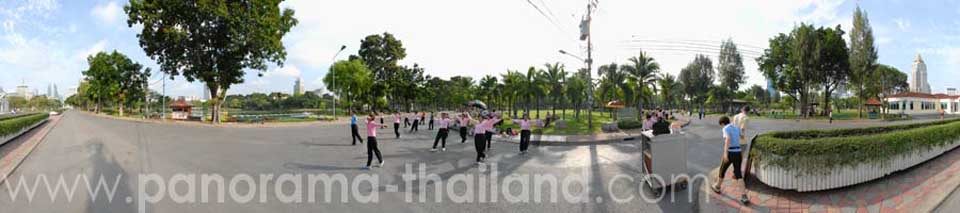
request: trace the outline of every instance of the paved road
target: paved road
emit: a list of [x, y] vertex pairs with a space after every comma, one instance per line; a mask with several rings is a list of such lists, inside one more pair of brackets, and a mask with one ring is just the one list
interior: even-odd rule
[[[11, 187], [0, 187], [0, 203], [7, 212], [135, 212], [142, 207], [148, 212], [478, 212], [686, 212], [698, 210], [687, 198], [693, 189], [664, 195], [677, 197], [679, 201], [646, 202], [640, 196], [655, 197], [638, 179], [631, 181], [623, 177], [639, 178], [640, 168], [637, 143], [625, 143], [601, 145], [532, 147], [531, 154], [518, 156], [516, 144], [496, 143], [488, 161], [497, 165], [496, 172], [483, 171], [475, 164], [472, 140], [461, 145], [458, 136], [452, 135], [446, 152], [432, 153], [428, 150], [435, 132], [422, 130], [415, 134], [404, 134], [402, 139], [392, 139], [392, 129], [380, 130], [381, 148], [387, 161], [386, 167], [367, 171], [359, 168], [367, 160], [364, 145], [350, 146], [346, 126], [316, 126], [281, 128], [222, 128], [143, 123], [109, 119], [68, 111], [59, 124], [12, 176], [7, 183], [38, 183], [44, 175], [52, 185], [61, 174], [69, 186], [77, 176], [86, 176], [93, 180], [103, 174], [107, 185], [117, 183], [115, 199], [109, 201], [104, 193], [89, 197], [82, 184], [70, 202], [62, 193], [55, 202], [41, 185], [33, 202], [26, 202], [25, 195], [11, 196]], [[281, 202], [275, 192], [291, 193], [296, 189], [307, 190], [306, 181], [298, 188], [291, 183], [276, 184], [280, 174], [323, 175], [341, 174], [351, 179], [352, 184], [360, 183], [355, 177], [376, 174], [378, 186], [373, 188], [367, 181], [357, 186], [361, 195], [378, 194], [379, 202], [361, 204], [351, 192], [347, 203], [341, 202], [340, 190], [334, 188], [331, 202], [323, 202], [323, 189], [318, 189], [318, 202], [293, 203]], [[687, 130], [690, 136], [688, 168], [691, 174], [705, 174], [717, 164], [721, 151], [720, 133], [714, 117], [695, 121]], [[184, 183], [168, 184], [161, 190], [146, 178], [141, 180], [137, 176], [155, 174], [167, 183], [173, 183], [177, 174], [195, 174], [194, 181], [202, 174], [217, 174], [226, 178], [227, 189], [236, 189], [236, 193], [226, 192], [226, 202], [201, 202], [199, 190], [217, 188]], [[805, 122], [757, 120], [750, 123], [750, 129], [756, 133], [775, 130], [815, 128], [837, 128], [890, 123], [844, 123], [829, 125], [822, 122]], [[496, 203], [490, 201], [493, 188], [477, 186], [496, 178], [502, 184], [512, 178], [538, 179], [538, 177], [554, 177], [561, 183], [564, 179], [583, 180], [586, 186], [574, 184], [564, 191], [550, 185], [510, 184], [500, 187]], [[262, 174], [274, 174], [273, 178], [254, 186], [255, 200], [245, 204], [229, 194], [245, 194], [252, 189], [244, 184], [230, 184], [244, 174], [250, 174], [256, 179]], [[418, 170], [423, 163], [426, 174], [436, 174], [444, 184], [414, 182], [408, 185], [402, 176], [408, 164]], [[505, 194], [520, 195], [533, 200], [541, 192], [541, 202], [509, 202]], [[140, 206], [138, 200], [144, 200], [165, 190], [166, 198]], [[584, 203], [563, 198], [563, 191], [587, 196]], [[463, 194], [472, 194], [473, 201], [457, 202]], [[559, 190], [558, 203], [550, 202], [550, 194]], [[620, 203], [611, 201], [633, 196], [632, 200]], [[197, 195], [195, 202], [183, 197], [178, 195]], [[418, 203], [420, 194], [426, 195], [426, 202]], [[411, 194], [414, 202], [406, 202], [406, 194]], [[151, 183], [141, 190], [140, 183]]]

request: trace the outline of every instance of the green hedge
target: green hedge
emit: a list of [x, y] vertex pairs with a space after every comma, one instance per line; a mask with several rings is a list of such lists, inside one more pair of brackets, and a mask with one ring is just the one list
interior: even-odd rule
[[19, 116], [15, 118], [9, 119], [0, 120], [0, 137], [2, 137], [19, 132], [21, 130], [48, 118], [50, 114], [44, 113], [40, 113], [36, 114], [32, 114], [23, 116]]
[[618, 128], [621, 129], [627, 130], [632, 129], [636, 129], [641, 128], [643, 124], [641, 121], [637, 120], [621, 120], [619, 121], [618, 122]]
[[849, 129], [827, 130], [815, 130], [767, 133], [760, 136], [756, 139], [751, 156], [754, 160], [802, 174], [826, 174], [838, 167], [854, 166], [866, 163], [879, 163], [883, 165], [887, 163], [894, 157], [918, 152], [954, 143], [960, 138], [960, 119], [902, 125]]
[[21, 117], [28, 116], [36, 114], [37, 113], [20, 113], [22, 114], [18, 114], [8, 115], [0, 116], [0, 121], [17, 118]]

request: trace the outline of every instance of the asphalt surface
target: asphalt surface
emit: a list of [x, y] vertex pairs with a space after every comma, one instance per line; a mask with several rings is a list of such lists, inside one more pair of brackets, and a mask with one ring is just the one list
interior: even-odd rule
[[[455, 132], [451, 133], [445, 152], [429, 152], [436, 132], [422, 129], [413, 134], [402, 131], [402, 139], [393, 139], [393, 128], [379, 130], [380, 148], [386, 161], [385, 167], [362, 170], [367, 158], [365, 144], [351, 146], [348, 125], [326, 125], [280, 128], [225, 128], [146, 123], [109, 119], [76, 112], [67, 112], [55, 128], [0, 189], [0, 204], [5, 212], [136, 212], [141, 209], [147, 212], [547, 212], [686, 212], [697, 211], [695, 190], [681, 190], [663, 194], [667, 199], [659, 201], [644, 201], [641, 197], [657, 197], [640, 181], [641, 171], [638, 143], [634, 142], [597, 145], [565, 146], [531, 146], [529, 155], [519, 155], [516, 144], [494, 143], [487, 162], [496, 165], [495, 172], [476, 165], [473, 139], [461, 144]], [[705, 174], [718, 165], [722, 145], [720, 130], [714, 117], [695, 121], [684, 130], [689, 134], [688, 168], [690, 175]], [[333, 186], [332, 197], [325, 196], [323, 189], [317, 189], [317, 202], [307, 202], [307, 181], [299, 188], [290, 183], [277, 185], [277, 177], [283, 174], [298, 175], [345, 175], [361, 195], [378, 194], [378, 202], [366, 203], [356, 200], [356, 195], [350, 192], [345, 203], [338, 186]], [[24, 194], [13, 196], [11, 184], [44, 182], [43, 175], [52, 186], [62, 174], [68, 187], [78, 177], [87, 176], [94, 186], [98, 177], [104, 176], [106, 185], [117, 185], [112, 201], [104, 192], [91, 197], [82, 183], [70, 201], [61, 193], [55, 201], [42, 183], [33, 199], [29, 202]], [[774, 130], [851, 127], [894, 124], [877, 122], [841, 122], [833, 124], [814, 121], [790, 121], [754, 119], [749, 125], [748, 135]], [[202, 202], [200, 192], [205, 187], [174, 181], [178, 174], [190, 175], [215, 174], [227, 178], [225, 202], [216, 202], [216, 194], [211, 195], [209, 202]], [[426, 174], [435, 174], [443, 183], [413, 181], [409, 184], [404, 178], [406, 166], [412, 167], [415, 175], [422, 164]], [[537, 177], [555, 177], [558, 181], [557, 186], [528, 184], [502, 184], [509, 179], [537, 179]], [[255, 180], [262, 174], [274, 176], [251, 187], [230, 182], [245, 174], [252, 175]], [[275, 193], [290, 193], [300, 188], [303, 202], [284, 203]], [[232, 188], [240, 195], [255, 191], [255, 199], [249, 202], [230, 197]], [[140, 175], [155, 175], [168, 182], [161, 191], [151, 179], [139, 179]], [[573, 184], [565, 190], [561, 189], [564, 179], [582, 180], [586, 186]], [[499, 179], [497, 198], [493, 202], [492, 187], [479, 187]], [[368, 175], [376, 176], [376, 186], [355, 179]], [[157, 202], [139, 202], [156, 195], [165, 190], [165, 197]], [[563, 191], [586, 198], [581, 201], [565, 199]], [[524, 195], [526, 199], [508, 201], [507, 195]], [[550, 201], [551, 193], [558, 193], [557, 203]], [[187, 199], [177, 195], [194, 195], [195, 200]], [[473, 199], [461, 203], [464, 194]], [[629, 201], [615, 202], [615, 200], [631, 197]], [[691, 187], [700, 187], [698, 181]], [[406, 201], [409, 194], [413, 202]], [[433, 180], [429, 177], [416, 180]]]

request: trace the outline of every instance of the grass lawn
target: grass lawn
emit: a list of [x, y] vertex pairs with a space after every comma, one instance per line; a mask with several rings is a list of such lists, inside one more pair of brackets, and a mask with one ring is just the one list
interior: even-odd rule
[[[601, 127], [603, 123], [607, 123], [613, 120], [611, 119], [609, 111], [597, 111], [593, 112], [593, 128], [589, 128], [588, 119], [586, 110], [581, 110], [580, 118], [577, 120], [575, 111], [571, 109], [563, 110], [557, 109], [557, 113], [561, 119], [566, 115], [567, 128], [563, 129], [555, 129], [555, 122], [552, 122], [550, 127], [546, 128], [534, 128], [535, 133], [558, 135], [572, 135], [589, 134], [602, 133]], [[510, 128], [519, 129], [518, 125], [509, 120], [512, 113], [504, 113], [504, 124], [500, 127], [503, 129]], [[542, 120], [549, 113], [554, 113], [550, 110], [540, 110], [540, 115]], [[531, 119], [536, 119], [537, 110], [530, 110]], [[519, 111], [516, 117], [522, 117], [523, 111]]]

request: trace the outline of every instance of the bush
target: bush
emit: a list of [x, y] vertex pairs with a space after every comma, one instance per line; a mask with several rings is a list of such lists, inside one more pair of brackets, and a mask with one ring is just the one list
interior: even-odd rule
[[913, 154], [919, 151], [939, 147], [953, 143], [960, 138], [960, 119], [932, 122], [890, 126], [849, 129], [827, 130], [815, 130], [767, 133], [758, 137], [753, 148], [760, 152], [751, 152], [750, 157], [756, 160], [788, 170], [798, 172], [802, 174], [824, 174], [838, 167], [851, 166], [867, 163], [878, 163], [882, 165], [899, 155]]
[[632, 129], [636, 129], [641, 128], [643, 124], [641, 121], [635, 120], [622, 120], [618, 121], [618, 128], [626, 130]]
[[38, 114], [31, 114], [23, 116], [19, 116], [15, 118], [0, 120], [0, 137], [4, 137], [18, 132], [36, 123], [47, 119], [50, 114], [44, 113], [40, 113]]

